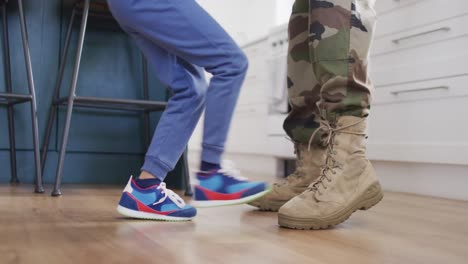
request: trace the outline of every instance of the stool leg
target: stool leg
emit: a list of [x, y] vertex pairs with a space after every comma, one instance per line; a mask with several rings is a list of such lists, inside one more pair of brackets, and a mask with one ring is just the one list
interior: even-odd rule
[[[149, 100], [149, 87], [148, 72], [148, 68], [147, 61], [143, 54], [142, 55], [143, 84], [143, 95], [145, 100]], [[145, 150], [150, 145], [151, 137], [150, 115], [150, 111], [145, 111], [144, 114], [144, 130]]]
[[59, 69], [57, 77], [55, 84], [53, 97], [49, 111], [48, 120], [43, 142], [42, 153], [42, 160], [41, 165], [42, 169], [42, 173], [44, 173], [48, 152], [50, 140], [51, 135], [58, 109], [58, 107], [54, 102], [59, 99], [60, 95], [60, 90], [63, 79], [65, 66], [67, 61], [68, 55], [69, 45], [71, 41], [71, 35], [73, 27], [75, 16], [75, 9], [73, 9], [67, 31], [63, 50], [61, 56]]
[[10, 159], [11, 175], [10, 182], [11, 184], [15, 184], [19, 183], [19, 180], [17, 175], [16, 158], [16, 147], [15, 132], [14, 115], [14, 111], [13, 106], [8, 106], [7, 111], [8, 116], [9, 132], [10, 155]]
[[29, 46], [27, 35], [26, 24], [23, 8], [22, 0], [18, 1], [19, 10], [21, 31], [23, 48], [25, 60], [27, 75], [29, 92], [31, 95], [31, 112], [33, 135], [34, 152], [36, 180], [35, 181], [35, 193], [43, 193], [44, 191], [42, 184], [42, 172], [40, 164], [41, 160], [40, 157], [39, 134], [38, 128], [37, 111], [37, 107], [32, 69]]
[[193, 193], [191, 185], [189, 169], [188, 160], [188, 151], [187, 148], [183, 155], [183, 176], [185, 188], [185, 196], [189, 196], [189, 197], [193, 196]]
[[78, 46], [76, 53], [75, 63], [73, 73], [72, 80], [68, 97], [68, 102], [67, 107], [66, 118], [63, 135], [60, 151], [58, 165], [56, 173], [56, 178], [52, 196], [60, 196], [61, 192], [60, 188], [64, 161], [66, 152], [66, 148], [68, 143], [69, 129], [70, 129], [72, 113], [77, 83], [84, 41], [85, 36], [88, 17], [90, 4], [90, 0], [85, 0], [84, 8], [82, 16]]
[[17, 175], [16, 158], [16, 148], [15, 135], [14, 114], [13, 106], [8, 106], [8, 110], [7, 108], [8, 114], [9, 132], [10, 154], [10, 159], [11, 175], [10, 182], [11, 184], [15, 184], [19, 183], [19, 180]]
[[[5, 67], [6, 89], [7, 93], [12, 93], [11, 69], [10, 54], [9, 42], [8, 25], [8, 21], [6, 9], [6, 5], [4, 4], [1, 9], [2, 9], [3, 36], [4, 62]], [[16, 158], [16, 150], [14, 118], [14, 109], [12, 104], [7, 107], [8, 117], [9, 132], [10, 154], [10, 158], [11, 176], [10, 183], [14, 184], [19, 182], [17, 175]]]

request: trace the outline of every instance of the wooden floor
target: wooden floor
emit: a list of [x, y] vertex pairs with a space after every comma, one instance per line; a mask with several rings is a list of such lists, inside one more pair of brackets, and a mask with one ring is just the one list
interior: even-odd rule
[[332, 230], [322, 231], [298, 231], [279, 228], [275, 213], [264, 213], [245, 206], [199, 210], [199, 215], [195, 221], [187, 223], [165, 223], [122, 219], [115, 210], [121, 190], [117, 188], [68, 187], [64, 189], [64, 196], [60, 198], [32, 194], [30, 188], [0, 186], [0, 263], [138, 263], [233, 263], [238, 264], [261, 263], [360, 263], [441, 263], [445, 264], [468, 263], [468, 203], [463, 202], [391, 193], [387, 193], [382, 203], [370, 211], [357, 213], [347, 222]]

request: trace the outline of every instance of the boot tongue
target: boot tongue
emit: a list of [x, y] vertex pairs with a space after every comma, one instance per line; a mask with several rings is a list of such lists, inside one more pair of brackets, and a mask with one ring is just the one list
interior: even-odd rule
[[341, 130], [341, 129], [345, 132], [360, 134], [365, 134], [366, 126], [366, 118], [363, 118], [351, 116], [342, 116], [344, 117], [340, 117], [336, 123], [336, 126], [337, 130]]

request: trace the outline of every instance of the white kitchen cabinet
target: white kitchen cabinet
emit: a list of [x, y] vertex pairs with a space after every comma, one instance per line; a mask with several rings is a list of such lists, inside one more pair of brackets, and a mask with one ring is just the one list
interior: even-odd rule
[[[371, 75], [375, 88], [369, 125], [368, 154], [375, 166], [386, 189], [468, 200], [468, 160], [468, 0], [376, 0], [376, 10], [379, 14], [376, 35], [371, 52]], [[282, 127], [287, 109], [286, 91], [274, 82], [283, 70], [277, 63], [286, 63], [287, 37], [287, 26], [283, 25], [272, 30], [270, 35], [244, 46], [251, 65], [236, 111], [228, 147], [228, 154], [247, 155], [252, 162], [243, 164], [256, 166], [255, 157], [281, 160], [294, 157], [292, 145], [287, 139]], [[441, 187], [441, 179], [451, 184]], [[268, 174], [277, 169], [265, 168]]]

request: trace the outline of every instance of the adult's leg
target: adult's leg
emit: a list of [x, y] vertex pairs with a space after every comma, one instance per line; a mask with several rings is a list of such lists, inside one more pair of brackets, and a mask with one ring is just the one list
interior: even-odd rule
[[376, 15], [373, 6], [373, 0], [334, 0], [324, 1], [310, 0], [310, 26], [309, 47], [315, 75], [321, 86], [321, 99], [319, 106], [322, 117], [333, 123], [341, 116], [347, 116], [364, 117], [368, 116], [370, 109], [370, 101], [373, 88], [368, 75], [368, 65], [369, 53], [375, 27]]
[[292, 110], [285, 121], [284, 128], [287, 133], [294, 141], [307, 143], [319, 125], [319, 115], [333, 124], [339, 116], [348, 116], [365, 117], [369, 114], [371, 94], [373, 89], [368, 74], [368, 62], [369, 52], [375, 26], [375, 13], [372, 0], [331, 0], [327, 1], [307, 0], [297, 0], [294, 6], [289, 28], [290, 42], [288, 61], [288, 77], [289, 97]]
[[309, 46], [315, 75], [322, 87], [319, 107], [322, 119], [319, 128], [311, 135], [310, 146], [314, 139], [320, 139], [320, 143], [327, 148], [325, 161], [322, 165], [320, 176], [308, 189], [285, 204], [279, 211], [279, 222], [281, 226], [300, 229], [321, 229], [336, 225], [346, 220], [357, 210], [366, 210], [375, 205], [382, 199], [383, 194], [374, 170], [366, 155], [366, 120], [370, 107], [370, 96], [372, 88], [368, 76], [367, 66], [371, 41], [375, 24], [375, 13], [370, 0], [331, 0], [327, 1], [309, 0], [310, 25]]
[[296, 0], [294, 4], [289, 24], [288, 74], [288, 93], [291, 110], [286, 119], [283, 126], [287, 134], [294, 142], [301, 143], [308, 143], [309, 139], [319, 125], [320, 116], [318, 111], [317, 104], [320, 99], [320, 86], [314, 74], [313, 66], [309, 46], [309, 0]]
[[274, 185], [271, 192], [260, 199], [249, 204], [262, 210], [276, 211], [288, 201], [301, 193], [315, 180], [319, 177], [324, 157], [325, 152], [323, 148], [316, 146], [308, 147], [308, 142], [311, 136], [319, 126], [320, 117], [317, 104], [320, 98], [320, 86], [315, 78], [309, 50], [309, 0], [296, 0], [293, 6], [292, 13], [289, 23], [288, 77], [288, 93], [291, 111], [285, 121], [283, 126], [286, 132], [294, 143], [297, 160], [296, 161], [296, 169], [292, 174], [287, 176], [286, 181]]

